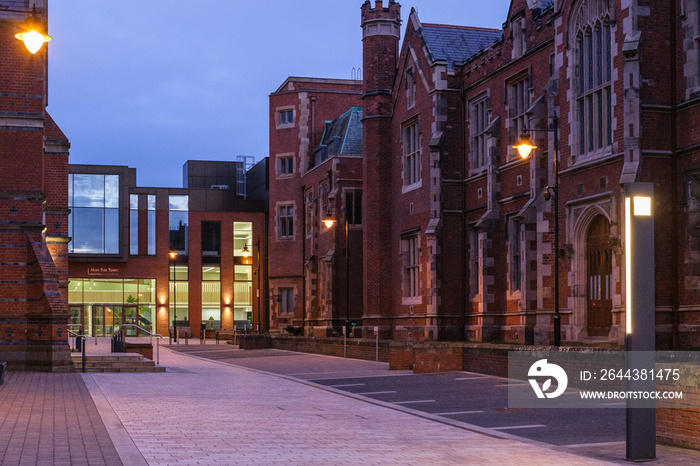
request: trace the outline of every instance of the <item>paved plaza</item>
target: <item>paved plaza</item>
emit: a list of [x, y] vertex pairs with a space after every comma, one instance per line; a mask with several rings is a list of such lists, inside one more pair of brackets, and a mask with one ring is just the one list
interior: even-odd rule
[[[168, 368], [166, 373], [120, 374], [55, 374], [10, 372], [0, 390], [0, 456], [3, 464], [123, 464], [127, 465], [212, 464], [505, 464], [601, 464], [603, 459], [620, 462], [619, 445], [601, 447], [598, 459], [559, 451], [555, 447], [494, 436], [412, 414], [411, 410], [384, 406], [358, 396], [349, 396], [288, 375], [281, 375], [171, 350], [165, 345], [160, 348], [160, 363]], [[697, 452], [659, 447], [660, 464], [699, 463], [700, 456]], [[356, 371], [375, 376], [389, 373], [387, 364], [356, 362]], [[88, 347], [88, 352], [105, 351], [103, 343]], [[337, 364], [333, 358], [326, 358], [330, 366]]]

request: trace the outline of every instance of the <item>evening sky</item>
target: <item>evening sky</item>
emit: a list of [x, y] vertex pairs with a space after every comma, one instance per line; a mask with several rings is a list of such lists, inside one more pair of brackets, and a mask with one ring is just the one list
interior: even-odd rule
[[[54, 38], [49, 47], [49, 112], [71, 142], [71, 164], [127, 165], [137, 169], [138, 186], [182, 186], [182, 167], [186, 160], [235, 160], [237, 155], [252, 155], [258, 160], [268, 155], [269, 138], [268, 97], [290, 76], [334, 78], [351, 78], [354, 70], [362, 67], [360, 12], [361, 0], [305, 1], [279, 0], [252, 1], [228, 0], [50, 0], [49, 5], [49, 32]], [[418, 11], [421, 22], [499, 28], [506, 19], [509, 0], [408, 0], [402, 3], [402, 35], [412, 6]]]

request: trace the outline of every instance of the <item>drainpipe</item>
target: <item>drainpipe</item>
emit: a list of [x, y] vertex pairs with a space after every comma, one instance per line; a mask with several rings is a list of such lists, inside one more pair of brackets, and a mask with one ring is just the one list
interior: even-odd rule
[[306, 249], [305, 245], [306, 241], [306, 211], [307, 207], [306, 204], [305, 187], [303, 184], [301, 188], [302, 200], [302, 227], [300, 237], [301, 235], [302, 247], [302, 261], [301, 259], [302, 270], [302, 335], [305, 335], [305, 331], [307, 315], [306, 298], [306, 285], [305, 274], [306, 268], [305, 263], [306, 253]]
[[[461, 122], [460, 135], [463, 146], [462, 150], [461, 165], [461, 178], [460, 182], [461, 190], [461, 219], [462, 235], [461, 274], [462, 280], [466, 280], [468, 271], [467, 266], [467, 256], [468, 250], [466, 216], [466, 151], [467, 147], [466, 134], [466, 96], [464, 90], [461, 97], [462, 105], [462, 111], [460, 117]], [[467, 299], [467, 286], [461, 286], [461, 321], [459, 335], [460, 341], [466, 341], [466, 333], [465, 329], [466, 323]]]
[[677, 1], [672, 0], [670, 11], [670, 44], [671, 96], [671, 144], [672, 160], [671, 193], [672, 217], [672, 231], [676, 234], [672, 234], [672, 292], [671, 302], [672, 316], [672, 349], [680, 348], [679, 325], [680, 321], [679, 308], [679, 270], [680, 265], [678, 232], [680, 227], [678, 217], [679, 212], [678, 205], [679, 201], [678, 190], [679, 185], [678, 178], [677, 139], [677, 61], [676, 50], [677, 46], [676, 33], [677, 24], [676, 15]]

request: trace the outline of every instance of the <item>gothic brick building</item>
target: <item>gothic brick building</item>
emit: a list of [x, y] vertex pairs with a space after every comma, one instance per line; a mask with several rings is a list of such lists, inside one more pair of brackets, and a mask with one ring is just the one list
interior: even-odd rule
[[[282, 224], [296, 241], [302, 219], [317, 225], [321, 217], [314, 190], [306, 202], [301, 193], [317, 182], [310, 178], [318, 167], [306, 164], [321, 139], [320, 118], [333, 120], [361, 100], [363, 128], [361, 194], [362, 270], [351, 262], [350, 277], [363, 277], [363, 304], [358, 325], [367, 337], [376, 326], [384, 339], [457, 339], [535, 343], [550, 343], [553, 334], [555, 253], [559, 258], [561, 327], [563, 341], [623, 343], [625, 315], [624, 192], [630, 182], [654, 183], [657, 346], [700, 347], [699, 266], [698, 202], [700, 134], [694, 130], [700, 96], [699, 14], [696, 1], [513, 0], [501, 29], [425, 24], [412, 9], [407, 20], [405, 36], [400, 40], [401, 6], [393, 1], [362, 4], [363, 74], [362, 86], [330, 81], [333, 105], [322, 105], [289, 82], [271, 96], [271, 163], [278, 168], [283, 154], [295, 157], [290, 180], [271, 179], [270, 229], [271, 271], [282, 260], [291, 269], [270, 276], [294, 288], [294, 296], [304, 297], [304, 305], [291, 306], [271, 284], [272, 300], [293, 325], [310, 325], [306, 332], [340, 330], [345, 289], [341, 275], [331, 277], [333, 320], [311, 323], [308, 312], [330, 295], [316, 292], [319, 275], [304, 268], [326, 256], [330, 274], [343, 274], [344, 260], [321, 243], [290, 242], [278, 232]], [[294, 137], [283, 144], [278, 119], [282, 91], [294, 95]], [[554, 201], [544, 194], [554, 185], [555, 146], [558, 150], [559, 192], [559, 251], [554, 251]], [[514, 146], [524, 127], [538, 147], [528, 159], [518, 157]], [[330, 186], [341, 186], [345, 177], [330, 168], [322, 173]], [[294, 204], [292, 225], [283, 219], [278, 203]], [[311, 242], [325, 234], [314, 226], [304, 234]], [[329, 198], [334, 210], [343, 211], [342, 196]], [[353, 97], [341, 102], [335, 95], [349, 95], [345, 86], [353, 87]], [[340, 158], [330, 164], [345, 164]]]
[[[270, 96], [270, 133], [269, 250], [270, 258], [269, 281], [271, 329], [282, 330], [288, 327], [304, 328], [304, 334], [323, 336], [339, 333], [345, 321], [360, 322], [362, 318], [362, 218], [362, 173], [362, 83], [358, 80], [323, 79], [290, 77]], [[321, 221], [330, 214], [337, 222], [332, 228], [326, 228]], [[346, 217], [348, 221], [347, 236], [345, 226]], [[351, 247], [346, 249], [346, 237]], [[350, 296], [345, 290], [350, 286]], [[344, 251], [351, 251], [348, 258]]]
[[46, 1], [13, 0], [5, 3], [5, 9], [0, 9], [0, 125], [0, 286], [0, 359], [8, 362], [11, 368], [65, 372], [71, 368], [67, 338], [68, 227], [68, 161], [69, 141], [47, 113], [47, 46], [32, 55], [22, 42], [15, 39], [15, 34], [23, 31], [26, 19], [31, 16], [31, 6], [36, 7], [37, 19], [45, 27], [47, 20]]

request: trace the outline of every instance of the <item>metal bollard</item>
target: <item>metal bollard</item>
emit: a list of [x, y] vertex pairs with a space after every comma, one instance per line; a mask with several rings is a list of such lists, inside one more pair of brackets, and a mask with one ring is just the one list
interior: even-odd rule
[[85, 351], [86, 343], [86, 337], [84, 336], [78, 336], [76, 339], [76, 345], [78, 345], [78, 341], [80, 341], [80, 343], [82, 350], [82, 372], [85, 373], [86, 371], [86, 355]]

